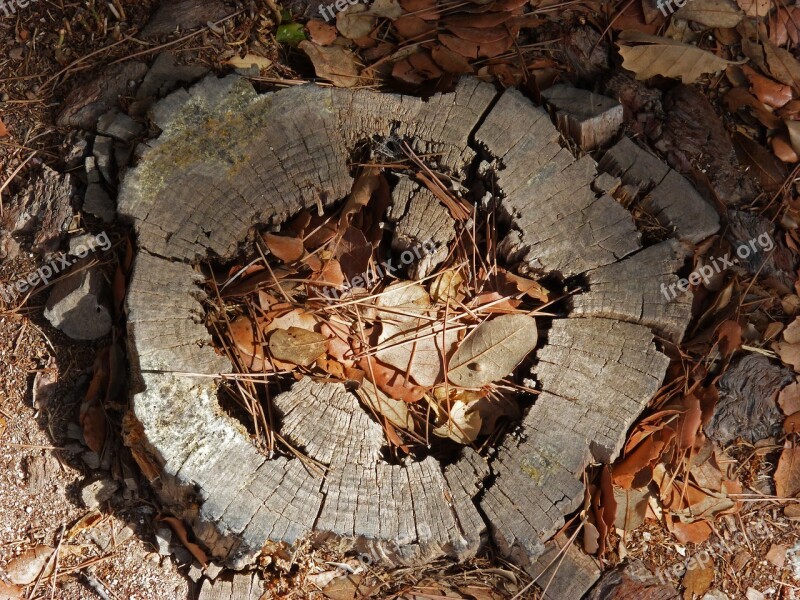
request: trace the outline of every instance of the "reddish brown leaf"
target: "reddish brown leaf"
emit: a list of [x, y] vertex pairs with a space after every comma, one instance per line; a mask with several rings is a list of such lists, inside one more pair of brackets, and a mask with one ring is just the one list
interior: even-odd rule
[[799, 161], [800, 158], [792, 146], [788, 137], [785, 133], [781, 132], [774, 136], [770, 141], [770, 144], [776, 157], [783, 162], [789, 164], [793, 164]]
[[770, 129], [777, 129], [781, 122], [780, 118], [771, 112], [751, 94], [744, 87], [734, 87], [726, 93], [723, 99], [727, 109], [731, 112], [735, 112], [744, 108], [748, 108], [757, 119], [766, 127]]
[[787, 435], [796, 433], [800, 432], [800, 412], [795, 412], [786, 418], [784, 422], [784, 431]]
[[334, 25], [318, 20], [310, 20], [306, 25], [311, 40], [315, 43], [321, 46], [327, 46], [331, 44], [336, 40], [337, 34], [337, 30]]
[[769, 24], [770, 41], [777, 46], [783, 46], [790, 40], [794, 46], [800, 43], [800, 7], [788, 7], [782, 6], [770, 15]]
[[9, 135], [9, 133], [5, 125], [2, 120], [1, 118], [0, 120], [0, 137], [5, 137]]
[[405, 375], [397, 370], [381, 363], [377, 360], [371, 357], [364, 357], [359, 362], [359, 367], [365, 373], [367, 378], [374, 382], [381, 390], [393, 398], [399, 400], [406, 402], [416, 402], [420, 400], [425, 393], [425, 389], [415, 385], [405, 378]]
[[107, 347], [100, 351], [94, 363], [92, 379], [80, 408], [79, 421], [82, 426], [85, 440], [88, 447], [97, 454], [101, 454], [106, 442], [107, 432], [107, 421], [103, 403], [108, 390], [110, 375], [109, 370], [110, 366], [109, 359], [111, 350]]
[[685, 544], [690, 543], [701, 544], [709, 538], [712, 532], [711, 526], [706, 521], [697, 521], [689, 523], [685, 523], [667, 518], [667, 528], [671, 531], [678, 541]]
[[286, 263], [291, 263], [300, 259], [303, 255], [305, 251], [303, 241], [296, 237], [282, 236], [269, 233], [265, 233], [263, 237], [268, 249], [279, 259]]
[[459, 54], [442, 45], [435, 45], [431, 51], [431, 55], [434, 61], [446, 72], [453, 74], [468, 74], [473, 72], [473, 68], [469, 63], [466, 58]]
[[783, 106], [793, 98], [792, 88], [788, 86], [761, 75], [747, 65], [742, 65], [742, 69], [751, 85], [751, 90], [758, 100], [774, 108], [779, 108]]
[[735, 351], [741, 347], [742, 341], [742, 326], [736, 321], [729, 320], [723, 322], [717, 330], [718, 343], [721, 354], [726, 358], [730, 357]]
[[255, 372], [268, 371], [272, 369], [265, 357], [265, 353], [261, 343], [257, 337], [252, 321], [246, 316], [242, 316], [231, 322], [229, 329], [229, 338], [234, 342], [234, 348], [238, 354], [241, 365], [247, 371]]
[[800, 412], [800, 383], [796, 382], [785, 386], [780, 392], [778, 396], [778, 404], [785, 415], [791, 415], [797, 412]]
[[416, 41], [420, 40], [426, 36], [434, 34], [436, 30], [436, 26], [428, 21], [417, 16], [405, 15], [393, 21], [393, 25], [401, 38], [411, 41]]
[[737, 157], [740, 163], [751, 168], [752, 172], [757, 176], [763, 189], [769, 193], [773, 193], [781, 187], [787, 175], [787, 171], [783, 163], [777, 160], [766, 148], [742, 134], [737, 132], [733, 138]]

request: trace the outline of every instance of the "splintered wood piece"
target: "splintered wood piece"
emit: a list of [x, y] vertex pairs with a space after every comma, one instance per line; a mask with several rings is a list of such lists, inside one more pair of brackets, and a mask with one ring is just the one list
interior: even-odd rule
[[260, 600], [265, 590], [264, 581], [258, 577], [256, 573], [235, 573], [232, 580], [220, 578], [214, 581], [206, 579], [203, 583], [197, 600]]
[[572, 276], [613, 262], [639, 249], [639, 239], [631, 215], [610, 196], [597, 198], [591, 186], [597, 171], [595, 162], [588, 156], [578, 159], [559, 143], [559, 134], [545, 111], [534, 106], [517, 91], [507, 89], [474, 136], [503, 167], [497, 171], [497, 183], [504, 195], [500, 208], [513, 220], [513, 232], [500, 243], [500, 250], [507, 259], [520, 265], [522, 271], [557, 272], [565, 276]]
[[545, 551], [537, 560], [531, 571], [531, 576], [536, 578], [540, 588], [547, 590], [542, 597], [546, 600], [558, 600], [583, 598], [584, 594], [593, 586], [600, 576], [600, 569], [597, 561], [583, 552], [573, 543], [569, 543], [567, 535], [560, 534], [546, 544]]
[[683, 265], [690, 251], [676, 240], [669, 240], [643, 250], [617, 263], [596, 269], [587, 274], [589, 287], [588, 292], [574, 297], [573, 303], [575, 315], [612, 318], [648, 326], [658, 333], [676, 342], [680, 342], [691, 319], [691, 293], [676, 288], [679, 277], [675, 274]]
[[714, 208], [704, 200], [687, 179], [670, 168], [667, 164], [638, 146], [627, 137], [623, 137], [618, 143], [606, 152], [598, 165], [601, 170], [621, 178], [624, 184], [637, 186], [647, 193], [641, 207], [656, 218], [663, 226], [672, 230], [677, 239], [689, 242], [696, 243], [716, 233], [719, 228], [719, 217]]
[[555, 111], [559, 130], [567, 137], [571, 139], [582, 149], [586, 151], [594, 150], [612, 140], [623, 124], [623, 105], [606, 96], [566, 85], [560, 84], [542, 91], [542, 96]]
[[504, 442], [492, 464], [496, 481], [484, 494], [481, 505], [488, 519], [494, 540], [503, 553], [525, 565], [544, 551], [544, 543], [562, 526], [564, 516], [577, 509], [583, 500], [582, 473], [591, 460], [608, 463], [616, 458], [624, 442], [627, 430], [658, 389], [669, 362], [668, 358], [655, 349], [652, 332], [645, 327], [606, 319], [575, 318], [555, 321], [548, 334], [548, 344], [537, 353], [538, 362], [533, 372], [544, 389], [523, 421], [519, 436], [511, 436]]

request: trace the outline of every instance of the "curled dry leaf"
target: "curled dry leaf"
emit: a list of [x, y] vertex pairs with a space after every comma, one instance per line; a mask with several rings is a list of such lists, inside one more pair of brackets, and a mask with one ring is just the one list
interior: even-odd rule
[[506, 376], [535, 348], [538, 338], [535, 318], [515, 313], [496, 317], [481, 324], [462, 342], [450, 360], [448, 368], [448, 379], [455, 385], [471, 388], [481, 387]]
[[793, 164], [799, 161], [800, 158], [793, 148], [786, 134], [782, 132], [772, 137], [770, 144], [776, 157], [786, 164]]
[[426, 314], [432, 307], [431, 297], [428, 292], [423, 286], [417, 283], [397, 282], [389, 286], [376, 298], [374, 303], [377, 308], [377, 312], [381, 317], [395, 321], [405, 321], [416, 322], [420, 315]]
[[793, 88], [796, 92], [800, 93], [800, 62], [786, 49], [776, 46], [765, 40], [763, 44], [765, 60], [771, 75], [779, 81]]
[[254, 66], [261, 70], [265, 70], [272, 66], [272, 61], [262, 56], [250, 53], [249, 53], [242, 57], [236, 55], [224, 63], [237, 68], [248, 69]]
[[360, 387], [355, 391], [363, 403], [374, 411], [377, 415], [385, 417], [388, 421], [396, 427], [410, 432], [414, 432], [414, 421], [409, 411], [407, 403], [390, 397], [381, 390], [372, 384], [368, 384]]
[[78, 520], [68, 531], [65, 536], [65, 540], [69, 541], [74, 538], [83, 531], [91, 528], [103, 519], [103, 516], [98, 509], [93, 509]]
[[188, 540], [188, 535], [187, 530], [183, 522], [177, 518], [173, 517], [160, 517], [158, 520], [166, 522], [177, 536], [181, 542], [192, 555], [201, 564], [203, 568], [206, 568], [208, 559], [206, 554], [199, 545]]
[[271, 370], [267, 360], [261, 343], [257, 337], [251, 320], [247, 316], [242, 316], [230, 323], [229, 330], [229, 338], [234, 342], [234, 346], [242, 366], [246, 371], [257, 372]]
[[310, 20], [306, 25], [311, 41], [321, 46], [327, 46], [332, 44], [337, 38], [337, 30], [334, 25], [318, 20]]
[[[46, 566], [48, 571], [52, 572], [52, 564], [50, 564], [50, 559], [55, 549], [45, 545], [38, 545], [10, 561], [5, 570], [9, 580], [14, 584], [19, 585], [27, 585], [35, 581]], [[43, 576], [48, 576], [50, 572], [45, 572]]]
[[336, 27], [343, 36], [351, 40], [355, 40], [369, 36], [376, 24], [375, 17], [369, 13], [367, 6], [362, 4], [358, 4], [338, 13], [336, 19]]
[[742, 70], [746, 76], [750, 83], [753, 94], [762, 102], [774, 108], [780, 108], [790, 101], [793, 97], [792, 88], [764, 76], [758, 73], [747, 65], [742, 65]]
[[639, 43], [643, 45], [634, 46], [618, 43], [620, 55], [623, 59], [623, 67], [635, 73], [638, 80], [645, 80], [657, 75], [673, 78], [680, 78], [684, 84], [694, 83], [703, 74], [718, 72], [735, 63], [718, 57], [711, 53], [691, 45], [664, 38], [633, 31], [625, 31], [620, 34], [620, 40], [633, 43]]
[[746, 108], [750, 109], [755, 117], [766, 127], [770, 129], [776, 129], [780, 127], [781, 120], [769, 110], [754, 96], [743, 87], [734, 87], [726, 93], [723, 99], [727, 109], [731, 112], [735, 112], [741, 109]]
[[478, 401], [469, 402], [455, 401], [450, 408], [448, 419], [444, 424], [434, 429], [433, 432], [436, 436], [452, 439], [458, 443], [466, 445], [471, 443], [477, 438], [480, 433], [482, 425], [482, 417], [476, 405]]
[[305, 249], [302, 240], [296, 237], [275, 235], [267, 232], [264, 236], [264, 240], [270, 252], [283, 262], [288, 263], [294, 262], [298, 260], [303, 256]]
[[325, 353], [328, 340], [324, 335], [306, 329], [295, 327], [291, 327], [287, 329], [276, 329], [269, 338], [269, 345], [270, 353], [277, 359], [297, 365], [306, 367], [312, 364]]
[[407, 402], [418, 402], [425, 394], [425, 389], [414, 384], [406, 378], [404, 373], [400, 373], [398, 370], [384, 364], [372, 357], [364, 357], [359, 362], [359, 368], [364, 372], [366, 377], [377, 385], [380, 389], [393, 398]]
[[459, 270], [447, 270], [437, 275], [434, 279], [430, 286], [430, 296], [434, 302], [441, 303], [447, 303], [451, 298], [455, 298], [461, 286], [465, 281]]
[[337, 87], [348, 88], [357, 85], [359, 81], [359, 69], [356, 56], [341, 46], [321, 46], [310, 41], [304, 40], [298, 46], [309, 58], [314, 66], [317, 76], [330, 81]]
[[778, 399], [778, 404], [785, 415], [791, 415], [800, 411], [800, 383], [796, 382], [786, 386], [779, 392]]

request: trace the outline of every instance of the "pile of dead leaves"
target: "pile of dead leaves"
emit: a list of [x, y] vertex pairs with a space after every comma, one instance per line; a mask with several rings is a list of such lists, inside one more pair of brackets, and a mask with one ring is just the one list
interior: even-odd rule
[[[434, 267], [419, 268], [432, 249], [425, 244], [400, 254], [392, 252], [384, 226], [390, 200], [388, 179], [379, 167], [367, 166], [356, 179], [352, 192], [339, 210], [330, 214], [301, 211], [279, 232], [259, 235], [257, 255], [251, 261], [228, 268], [210, 282], [215, 300], [209, 325], [239, 373], [248, 375], [237, 379], [242, 404], [255, 418], [258, 430], [269, 444], [272, 427], [261, 399], [286, 388], [278, 382], [303, 378], [346, 383], [383, 425], [390, 443], [407, 451], [410, 444], [430, 445], [431, 434], [467, 445], [496, 431], [499, 417], [518, 418], [517, 395], [531, 391], [511, 375], [538, 343], [535, 317], [549, 297], [540, 283], [517, 275], [498, 265], [495, 255], [497, 229], [492, 212], [480, 217], [464, 199], [445, 193], [432, 172], [416, 174], [419, 181], [436, 188], [438, 196], [445, 198], [458, 229], [454, 244], [440, 255], [448, 257]], [[259, 374], [267, 389], [256, 383], [253, 374]], [[425, 271], [422, 279], [409, 275]]]

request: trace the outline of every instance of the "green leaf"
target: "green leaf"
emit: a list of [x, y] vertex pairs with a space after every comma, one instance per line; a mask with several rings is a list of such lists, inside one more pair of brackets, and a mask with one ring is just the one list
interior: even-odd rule
[[294, 46], [307, 39], [307, 37], [303, 25], [299, 23], [289, 23], [284, 25], [280, 25], [277, 30], [276, 39], [279, 43], [285, 43]]

